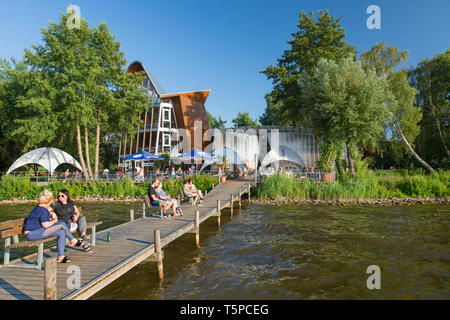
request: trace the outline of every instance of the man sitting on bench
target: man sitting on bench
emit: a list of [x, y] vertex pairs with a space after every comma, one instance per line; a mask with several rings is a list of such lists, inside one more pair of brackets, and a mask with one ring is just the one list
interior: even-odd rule
[[173, 201], [164, 201], [160, 198], [158, 194], [157, 189], [159, 187], [160, 183], [159, 179], [155, 178], [154, 178], [151, 185], [148, 190], [148, 195], [150, 199], [152, 207], [153, 206], [161, 206], [163, 213], [164, 216], [169, 217], [170, 215], [171, 214], [166, 215], [166, 210], [172, 207], [174, 216], [177, 215], [175, 210], [176, 208]]

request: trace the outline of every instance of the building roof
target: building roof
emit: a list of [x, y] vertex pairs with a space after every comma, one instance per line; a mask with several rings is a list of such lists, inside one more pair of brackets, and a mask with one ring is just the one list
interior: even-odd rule
[[200, 102], [204, 103], [206, 100], [210, 92], [210, 90], [201, 90], [197, 91], [188, 92], [172, 93], [159, 95], [161, 99], [167, 98], [171, 98], [184, 95], [185, 96], [189, 96], [193, 97]]
[[160, 96], [166, 94], [166, 92], [162, 87], [157, 81], [155, 77], [150, 73], [140, 61], [135, 61], [129, 65], [127, 72], [130, 73], [135, 72], [144, 71], [155, 89], [159, 97]]

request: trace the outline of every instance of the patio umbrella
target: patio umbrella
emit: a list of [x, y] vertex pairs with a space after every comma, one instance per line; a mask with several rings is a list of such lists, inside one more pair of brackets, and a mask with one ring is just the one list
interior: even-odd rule
[[225, 148], [221, 148], [214, 150], [214, 155], [216, 156], [212, 158], [205, 161], [200, 170], [201, 171], [208, 166], [213, 164], [216, 163], [221, 163], [221, 158], [225, 158], [228, 163], [233, 164], [239, 166], [243, 171], [246, 166], [245, 162], [241, 156], [234, 150], [230, 148], [224, 147]]
[[163, 160], [164, 158], [152, 153], [145, 151], [144, 152], [143, 150], [136, 153], [123, 158], [123, 160]]
[[215, 155], [198, 149], [194, 149], [178, 157], [179, 160], [183, 162], [202, 161], [211, 159], [215, 157]]

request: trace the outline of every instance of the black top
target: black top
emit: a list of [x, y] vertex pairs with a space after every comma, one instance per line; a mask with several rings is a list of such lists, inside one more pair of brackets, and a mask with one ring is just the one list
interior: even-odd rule
[[59, 221], [63, 221], [66, 222], [72, 219], [72, 215], [75, 215], [75, 210], [73, 201], [67, 204], [62, 204], [59, 202], [57, 202], [51, 206], [54, 211], [56, 214]]
[[157, 195], [157, 193], [154, 187], [150, 186], [148, 190], [148, 196], [149, 196], [151, 201], [155, 201], [152, 197], [152, 195], [154, 195], [156, 199]]

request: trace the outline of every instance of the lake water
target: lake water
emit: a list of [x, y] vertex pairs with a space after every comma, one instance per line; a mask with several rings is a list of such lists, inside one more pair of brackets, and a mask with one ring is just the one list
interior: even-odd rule
[[[276, 206], [244, 205], [242, 210], [235, 209], [235, 215], [231, 221], [227, 209], [223, 211], [221, 231], [218, 230], [215, 217], [206, 221], [200, 225], [200, 248], [195, 247], [193, 234], [184, 235], [164, 248], [164, 281], [158, 280], [155, 263], [142, 263], [95, 295], [90, 299], [450, 299], [450, 257], [449, 230], [450, 205], [427, 205], [400, 207], [388, 207]], [[102, 229], [127, 221], [129, 217], [129, 209], [139, 210], [140, 204], [91, 204], [82, 205], [88, 221], [99, 220], [105, 221]], [[20, 205], [1, 205], [0, 221], [16, 218], [29, 211], [32, 206]], [[366, 282], [369, 275], [366, 271], [369, 265], [378, 265], [381, 271], [381, 290], [368, 290]]]

